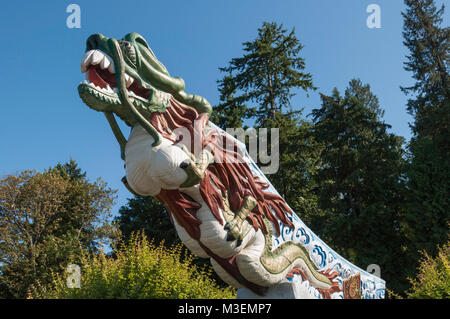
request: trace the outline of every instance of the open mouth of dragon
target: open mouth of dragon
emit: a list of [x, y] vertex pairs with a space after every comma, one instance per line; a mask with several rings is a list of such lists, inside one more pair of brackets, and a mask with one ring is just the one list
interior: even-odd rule
[[[95, 50], [90, 50], [86, 52], [81, 62], [81, 72], [86, 74], [86, 80], [82, 83], [86, 85], [97, 92], [109, 97], [118, 98], [118, 90], [115, 78], [115, 68], [113, 59], [102, 51], [97, 49]], [[126, 88], [131, 99], [135, 98], [139, 99], [148, 100], [150, 95], [150, 91], [139, 84], [139, 80], [126, 73], [125, 72]]]

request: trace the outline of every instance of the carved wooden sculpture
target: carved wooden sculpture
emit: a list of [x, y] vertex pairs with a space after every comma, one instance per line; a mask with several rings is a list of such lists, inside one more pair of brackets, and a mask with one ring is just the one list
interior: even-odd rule
[[[245, 287], [261, 297], [271, 287], [288, 282], [294, 282], [302, 287], [305, 296], [316, 298], [384, 298], [384, 281], [361, 270], [339, 256], [318, 238], [311, 231], [289, 207], [247, 154], [244, 145], [208, 121], [212, 106], [203, 97], [186, 93], [183, 79], [172, 77], [156, 57], [144, 38], [138, 34], [132, 32], [119, 41], [99, 34], [89, 36], [85, 55], [81, 64], [81, 71], [87, 73], [87, 81], [79, 85], [78, 90], [81, 98], [90, 108], [104, 113], [120, 145], [122, 158], [125, 162], [126, 175], [123, 180], [130, 191], [143, 196], [154, 196], [165, 205], [181, 240], [196, 255], [210, 259], [215, 270], [224, 281], [237, 288]], [[124, 137], [115, 119], [115, 114], [133, 129], [128, 139]]]

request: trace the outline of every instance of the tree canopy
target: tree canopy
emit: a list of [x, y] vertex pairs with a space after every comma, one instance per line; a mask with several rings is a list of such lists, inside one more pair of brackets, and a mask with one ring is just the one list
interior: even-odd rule
[[98, 250], [99, 241], [105, 242], [109, 239], [114, 238], [114, 229], [109, 220], [115, 193], [103, 181], [90, 182], [77, 166], [74, 160], [67, 163], [58, 165], [44, 172], [24, 171], [16, 175], [8, 175], [0, 180], [0, 287], [0, 293], [2, 297], [10, 297], [23, 298], [27, 295], [28, 289], [38, 278], [43, 283], [51, 281], [51, 272], [60, 272], [66, 267], [69, 260], [75, 259], [83, 248], [93, 252]]

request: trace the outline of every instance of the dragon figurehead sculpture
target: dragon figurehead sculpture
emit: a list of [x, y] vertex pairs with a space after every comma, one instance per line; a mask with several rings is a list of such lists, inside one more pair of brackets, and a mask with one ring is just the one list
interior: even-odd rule
[[[122, 158], [125, 162], [126, 175], [122, 180], [132, 193], [144, 196], [153, 196], [165, 205], [181, 240], [196, 255], [210, 259], [215, 270], [224, 281], [237, 288], [245, 287], [259, 295], [264, 295], [271, 286], [295, 280], [302, 282], [309, 296], [319, 298], [348, 298], [353, 296], [382, 297], [384, 293], [384, 282], [352, 265], [334, 252], [314, 235], [291, 210], [250, 158], [241, 143], [211, 123], [209, 119], [212, 109], [208, 101], [203, 97], [186, 93], [184, 80], [172, 77], [162, 63], [158, 60], [145, 39], [137, 33], [130, 33], [120, 40], [106, 37], [100, 34], [91, 35], [87, 41], [86, 52], [81, 63], [81, 71], [86, 74], [86, 80], [78, 86], [79, 96], [90, 108], [104, 113], [120, 146]], [[128, 140], [122, 133], [116, 121], [116, 115], [132, 128]]]

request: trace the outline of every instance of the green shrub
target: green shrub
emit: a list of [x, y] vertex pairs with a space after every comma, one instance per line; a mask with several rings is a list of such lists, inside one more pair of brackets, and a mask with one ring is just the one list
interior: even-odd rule
[[407, 297], [413, 299], [450, 299], [450, 266], [449, 262], [450, 256], [450, 241], [447, 244], [439, 248], [437, 256], [434, 258], [430, 257], [426, 252], [423, 252], [423, 257], [421, 260], [416, 279], [409, 279], [413, 287], [407, 292]]
[[66, 279], [69, 274], [55, 275], [52, 285], [43, 286], [38, 283], [30, 290], [29, 298], [139, 298], [190, 299], [201, 298], [222, 299], [235, 298], [235, 291], [232, 287], [220, 288], [214, 280], [210, 278], [212, 271], [210, 266], [200, 268], [193, 264], [194, 257], [180, 244], [167, 248], [161, 243], [158, 247], [143, 236], [133, 236], [129, 243], [121, 245], [115, 252], [115, 257], [109, 257], [104, 254], [94, 254], [84, 253], [81, 257], [81, 288], [67, 288]]

